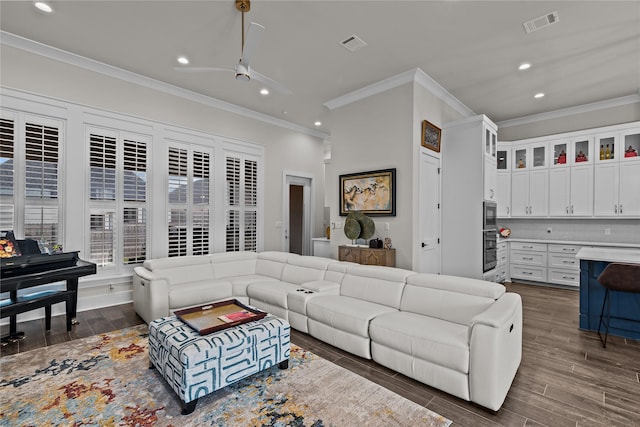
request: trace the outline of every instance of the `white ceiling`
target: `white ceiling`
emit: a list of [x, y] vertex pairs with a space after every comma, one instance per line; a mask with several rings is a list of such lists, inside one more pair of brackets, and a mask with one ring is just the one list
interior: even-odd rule
[[[233, 68], [239, 59], [241, 47], [241, 16], [233, 1], [51, 1], [55, 13], [45, 14], [35, 9], [31, 1], [0, 1], [1, 30], [303, 126], [313, 130], [316, 119], [324, 123], [317, 130], [331, 134], [331, 113], [323, 104], [357, 89], [419, 67], [474, 112], [501, 121], [640, 93], [640, 1], [284, 1], [254, 0], [245, 18], [247, 27], [252, 20], [267, 28], [251, 67], [288, 87], [294, 94], [261, 96], [257, 91], [264, 86], [253, 80], [248, 83], [233, 80], [233, 74], [221, 73], [194, 74], [174, 71], [178, 54], [190, 57], [192, 66]], [[522, 23], [557, 10], [560, 22], [527, 35]], [[368, 45], [353, 54], [338, 43], [355, 33]], [[528, 71], [517, 71], [518, 65], [526, 60], [533, 64]], [[537, 91], [547, 94], [543, 99], [532, 98]]]

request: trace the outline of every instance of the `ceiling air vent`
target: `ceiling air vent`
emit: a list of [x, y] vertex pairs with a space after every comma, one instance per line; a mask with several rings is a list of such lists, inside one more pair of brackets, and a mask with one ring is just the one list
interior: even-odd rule
[[351, 36], [340, 42], [340, 43], [343, 47], [351, 52], [354, 52], [366, 46], [366, 43], [356, 35], [351, 35]]
[[553, 24], [557, 23], [559, 20], [558, 11], [554, 11], [539, 17], [523, 23], [524, 28], [527, 33], [530, 33], [541, 29]]

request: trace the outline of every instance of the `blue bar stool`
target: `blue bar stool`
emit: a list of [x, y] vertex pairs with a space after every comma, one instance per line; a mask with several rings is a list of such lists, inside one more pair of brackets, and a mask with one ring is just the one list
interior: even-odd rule
[[[598, 329], [598, 334], [603, 345], [605, 349], [608, 335], [610, 322], [611, 302], [610, 292], [616, 291], [619, 292], [640, 293], [640, 264], [609, 263], [596, 280], [606, 289]], [[601, 326], [605, 324], [605, 334], [603, 338], [600, 332]], [[605, 305], [607, 310], [606, 315], [606, 323], [604, 319], [605, 313]]]

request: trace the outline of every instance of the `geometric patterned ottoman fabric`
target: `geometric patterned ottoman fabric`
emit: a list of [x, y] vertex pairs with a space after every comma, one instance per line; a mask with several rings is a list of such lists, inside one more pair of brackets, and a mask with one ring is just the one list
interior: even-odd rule
[[233, 327], [214, 333], [202, 336], [175, 316], [166, 317], [152, 321], [149, 325], [149, 359], [177, 394], [184, 405], [219, 389], [272, 366], [288, 361], [290, 353], [290, 325], [284, 320], [272, 315], [268, 315], [262, 319]]

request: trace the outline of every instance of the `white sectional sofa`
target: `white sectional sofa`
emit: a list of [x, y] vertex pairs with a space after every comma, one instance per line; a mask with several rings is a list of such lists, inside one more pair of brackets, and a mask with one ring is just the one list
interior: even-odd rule
[[369, 359], [419, 381], [495, 411], [501, 407], [521, 361], [522, 335], [522, 304], [518, 294], [507, 293], [503, 285], [468, 278], [418, 273], [397, 268], [366, 266], [317, 257], [310, 257], [278, 252], [236, 252], [207, 255], [149, 260], [133, 272], [134, 309], [147, 323], [183, 308], [233, 298], [288, 320], [291, 327], [358, 356]]

